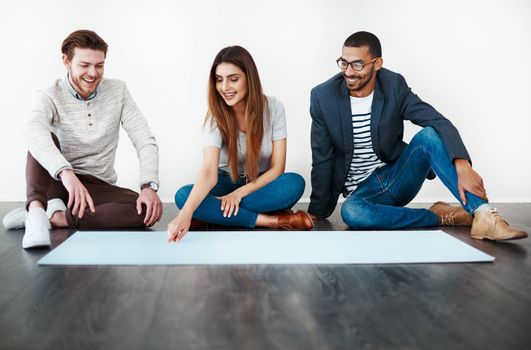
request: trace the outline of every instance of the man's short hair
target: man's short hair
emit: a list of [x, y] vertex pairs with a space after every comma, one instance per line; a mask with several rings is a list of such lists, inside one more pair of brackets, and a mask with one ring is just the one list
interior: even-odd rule
[[368, 46], [369, 50], [369, 53], [373, 58], [382, 56], [380, 40], [373, 34], [369, 32], [363, 31], [359, 31], [349, 36], [344, 43], [344, 47], [359, 47]]
[[61, 48], [61, 52], [67, 56], [70, 61], [74, 54], [74, 50], [77, 46], [77, 48], [86, 48], [94, 50], [103, 51], [105, 56], [107, 52], [108, 46], [106, 42], [98, 35], [94, 31], [88, 30], [77, 30], [70, 34], [63, 42]]

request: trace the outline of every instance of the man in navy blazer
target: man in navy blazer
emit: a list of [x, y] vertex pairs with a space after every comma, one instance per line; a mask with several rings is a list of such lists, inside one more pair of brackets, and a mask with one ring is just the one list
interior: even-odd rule
[[[471, 226], [471, 237], [479, 239], [500, 240], [526, 238], [527, 234], [508, 225], [489, 204], [482, 179], [472, 167], [470, 157], [457, 130], [451, 122], [413, 93], [402, 76], [382, 67], [381, 45], [377, 37], [369, 32], [356, 32], [344, 42], [341, 57], [336, 60], [341, 72], [312, 89], [310, 111], [312, 119], [311, 137], [312, 155], [312, 190], [309, 211], [314, 218], [326, 218], [334, 211], [340, 194], [347, 198], [341, 208], [341, 215], [346, 224], [353, 229], [398, 229], [450, 225]], [[434, 172], [460, 202], [461, 206], [452, 206], [443, 202], [438, 202], [428, 209], [416, 209], [403, 207], [416, 196], [426, 178], [434, 178]], [[404, 120], [409, 120], [423, 129], [413, 137], [409, 145], [403, 141]]]

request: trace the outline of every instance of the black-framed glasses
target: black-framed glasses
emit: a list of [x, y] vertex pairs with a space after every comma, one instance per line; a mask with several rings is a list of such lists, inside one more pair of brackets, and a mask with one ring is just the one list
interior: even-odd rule
[[353, 70], [357, 71], [361, 71], [367, 65], [372, 63], [376, 61], [379, 57], [374, 58], [371, 60], [365, 61], [361, 60], [357, 60], [349, 62], [348, 62], [341, 57], [336, 60], [336, 62], [338, 66], [341, 70], [347, 70], [349, 65], [350, 65]]

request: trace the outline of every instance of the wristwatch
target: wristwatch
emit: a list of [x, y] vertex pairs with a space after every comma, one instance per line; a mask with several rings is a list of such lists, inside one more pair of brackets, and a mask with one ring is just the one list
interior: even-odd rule
[[159, 189], [159, 185], [157, 183], [153, 182], [149, 182], [141, 185], [141, 190], [146, 189], [144, 188], [149, 188], [155, 191], [156, 193]]

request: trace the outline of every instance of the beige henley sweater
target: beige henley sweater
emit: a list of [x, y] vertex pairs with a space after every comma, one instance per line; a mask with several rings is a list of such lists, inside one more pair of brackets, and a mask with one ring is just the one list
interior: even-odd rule
[[[53, 178], [58, 179], [58, 174], [64, 169], [73, 169], [76, 174], [91, 175], [112, 184], [116, 183], [117, 177], [114, 167], [115, 156], [118, 143], [120, 126], [126, 131], [138, 154], [140, 170], [140, 185], [149, 182], [159, 183], [158, 174], [158, 147], [145, 119], [133, 100], [124, 82], [112, 79], [104, 79], [99, 83], [97, 95], [91, 100], [85, 101], [76, 99], [68, 90], [63, 79], [58, 79], [53, 86], [39, 93], [25, 131], [25, 135], [29, 151], [32, 155], [50, 174]], [[50, 132], [56, 134], [60, 143], [61, 151], [54, 145]]]

